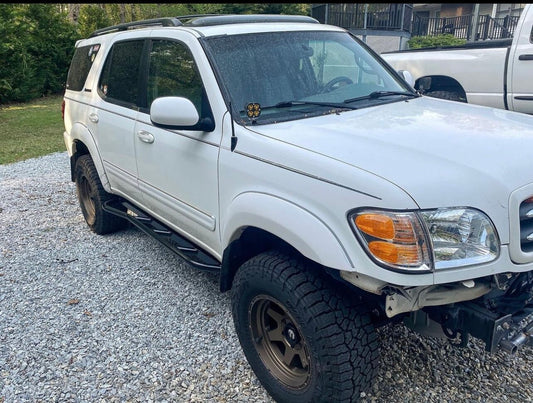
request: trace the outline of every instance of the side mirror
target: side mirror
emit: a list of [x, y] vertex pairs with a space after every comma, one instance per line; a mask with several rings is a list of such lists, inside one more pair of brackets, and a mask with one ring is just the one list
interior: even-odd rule
[[193, 130], [210, 131], [214, 130], [214, 122], [209, 118], [200, 119], [198, 112], [195, 106], [189, 99], [178, 97], [169, 96], [157, 98], [152, 102], [150, 110], [150, 118], [153, 124], [160, 127], [177, 130]]
[[405, 70], [399, 70], [398, 72], [403, 79], [412, 87], [414, 87], [415, 82], [413, 77], [409, 71]]

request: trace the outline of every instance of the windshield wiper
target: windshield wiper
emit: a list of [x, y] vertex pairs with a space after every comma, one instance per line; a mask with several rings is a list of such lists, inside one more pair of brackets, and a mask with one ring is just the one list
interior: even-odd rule
[[317, 101], [284, 101], [278, 103], [273, 106], [265, 108], [286, 108], [294, 106], [305, 105], [312, 105], [330, 107], [341, 109], [348, 109], [352, 110], [357, 109], [356, 107], [348, 106], [344, 103], [323, 102]]
[[418, 94], [406, 91], [375, 91], [365, 96], [355, 97], [356, 98], [351, 98], [344, 100], [344, 103], [349, 103], [361, 100], [373, 99], [377, 99], [383, 97], [395, 95], [407, 96], [412, 97], [419, 97], [419, 95]]

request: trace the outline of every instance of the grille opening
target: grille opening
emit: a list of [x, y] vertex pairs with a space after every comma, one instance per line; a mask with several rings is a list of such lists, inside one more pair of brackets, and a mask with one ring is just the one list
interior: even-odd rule
[[533, 252], [533, 197], [530, 197], [522, 202], [520, 205], [519, 215], [520, 219], [520, 243], [522, 251], [527, 253], [529, 252]]

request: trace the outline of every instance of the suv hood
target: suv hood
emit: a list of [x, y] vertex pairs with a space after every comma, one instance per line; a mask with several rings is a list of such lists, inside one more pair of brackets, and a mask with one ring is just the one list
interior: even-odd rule
[[305, 149], [370, 172], [395, 184], [409, 194], [421, 208], [464, 206], [507, 209], [509, 194], [514, 190], [533, 181], [533, 164], [531, 154], [533, 147], [533, 118], [527, 115], [490, 108], [425, 97], [335, 114], [263, 126], [254, 126], [253, 130], [262, 134]]

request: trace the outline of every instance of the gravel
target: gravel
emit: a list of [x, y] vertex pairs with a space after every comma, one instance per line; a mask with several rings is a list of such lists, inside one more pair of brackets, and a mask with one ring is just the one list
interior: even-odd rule
[[[82, 218], [70, 173], [67, 153], [56, 153], [41, 158], [0, 166], [0, 403], [29, 401], [94, 402], [273, 402], [251, 370], [242, 352], [233, 327], [228, 293], [220, 294], [216, 275], [197, 271], [152, 239], [135, 229], [128, 229], [112, 235], [98, 236], [90, 231]], [[378, 330], [382, 343], [381, 368], [373, 389], [360, 397], [367, 402], [411, 401], [416, 402], [533, 402], [533, 349], [525, 346], [515, 356], [486, 353], [482, 342], [470, 341], [468, 348], [458, 350], [444, 340], [422, 337], [402, 326], [389, 326]]]

